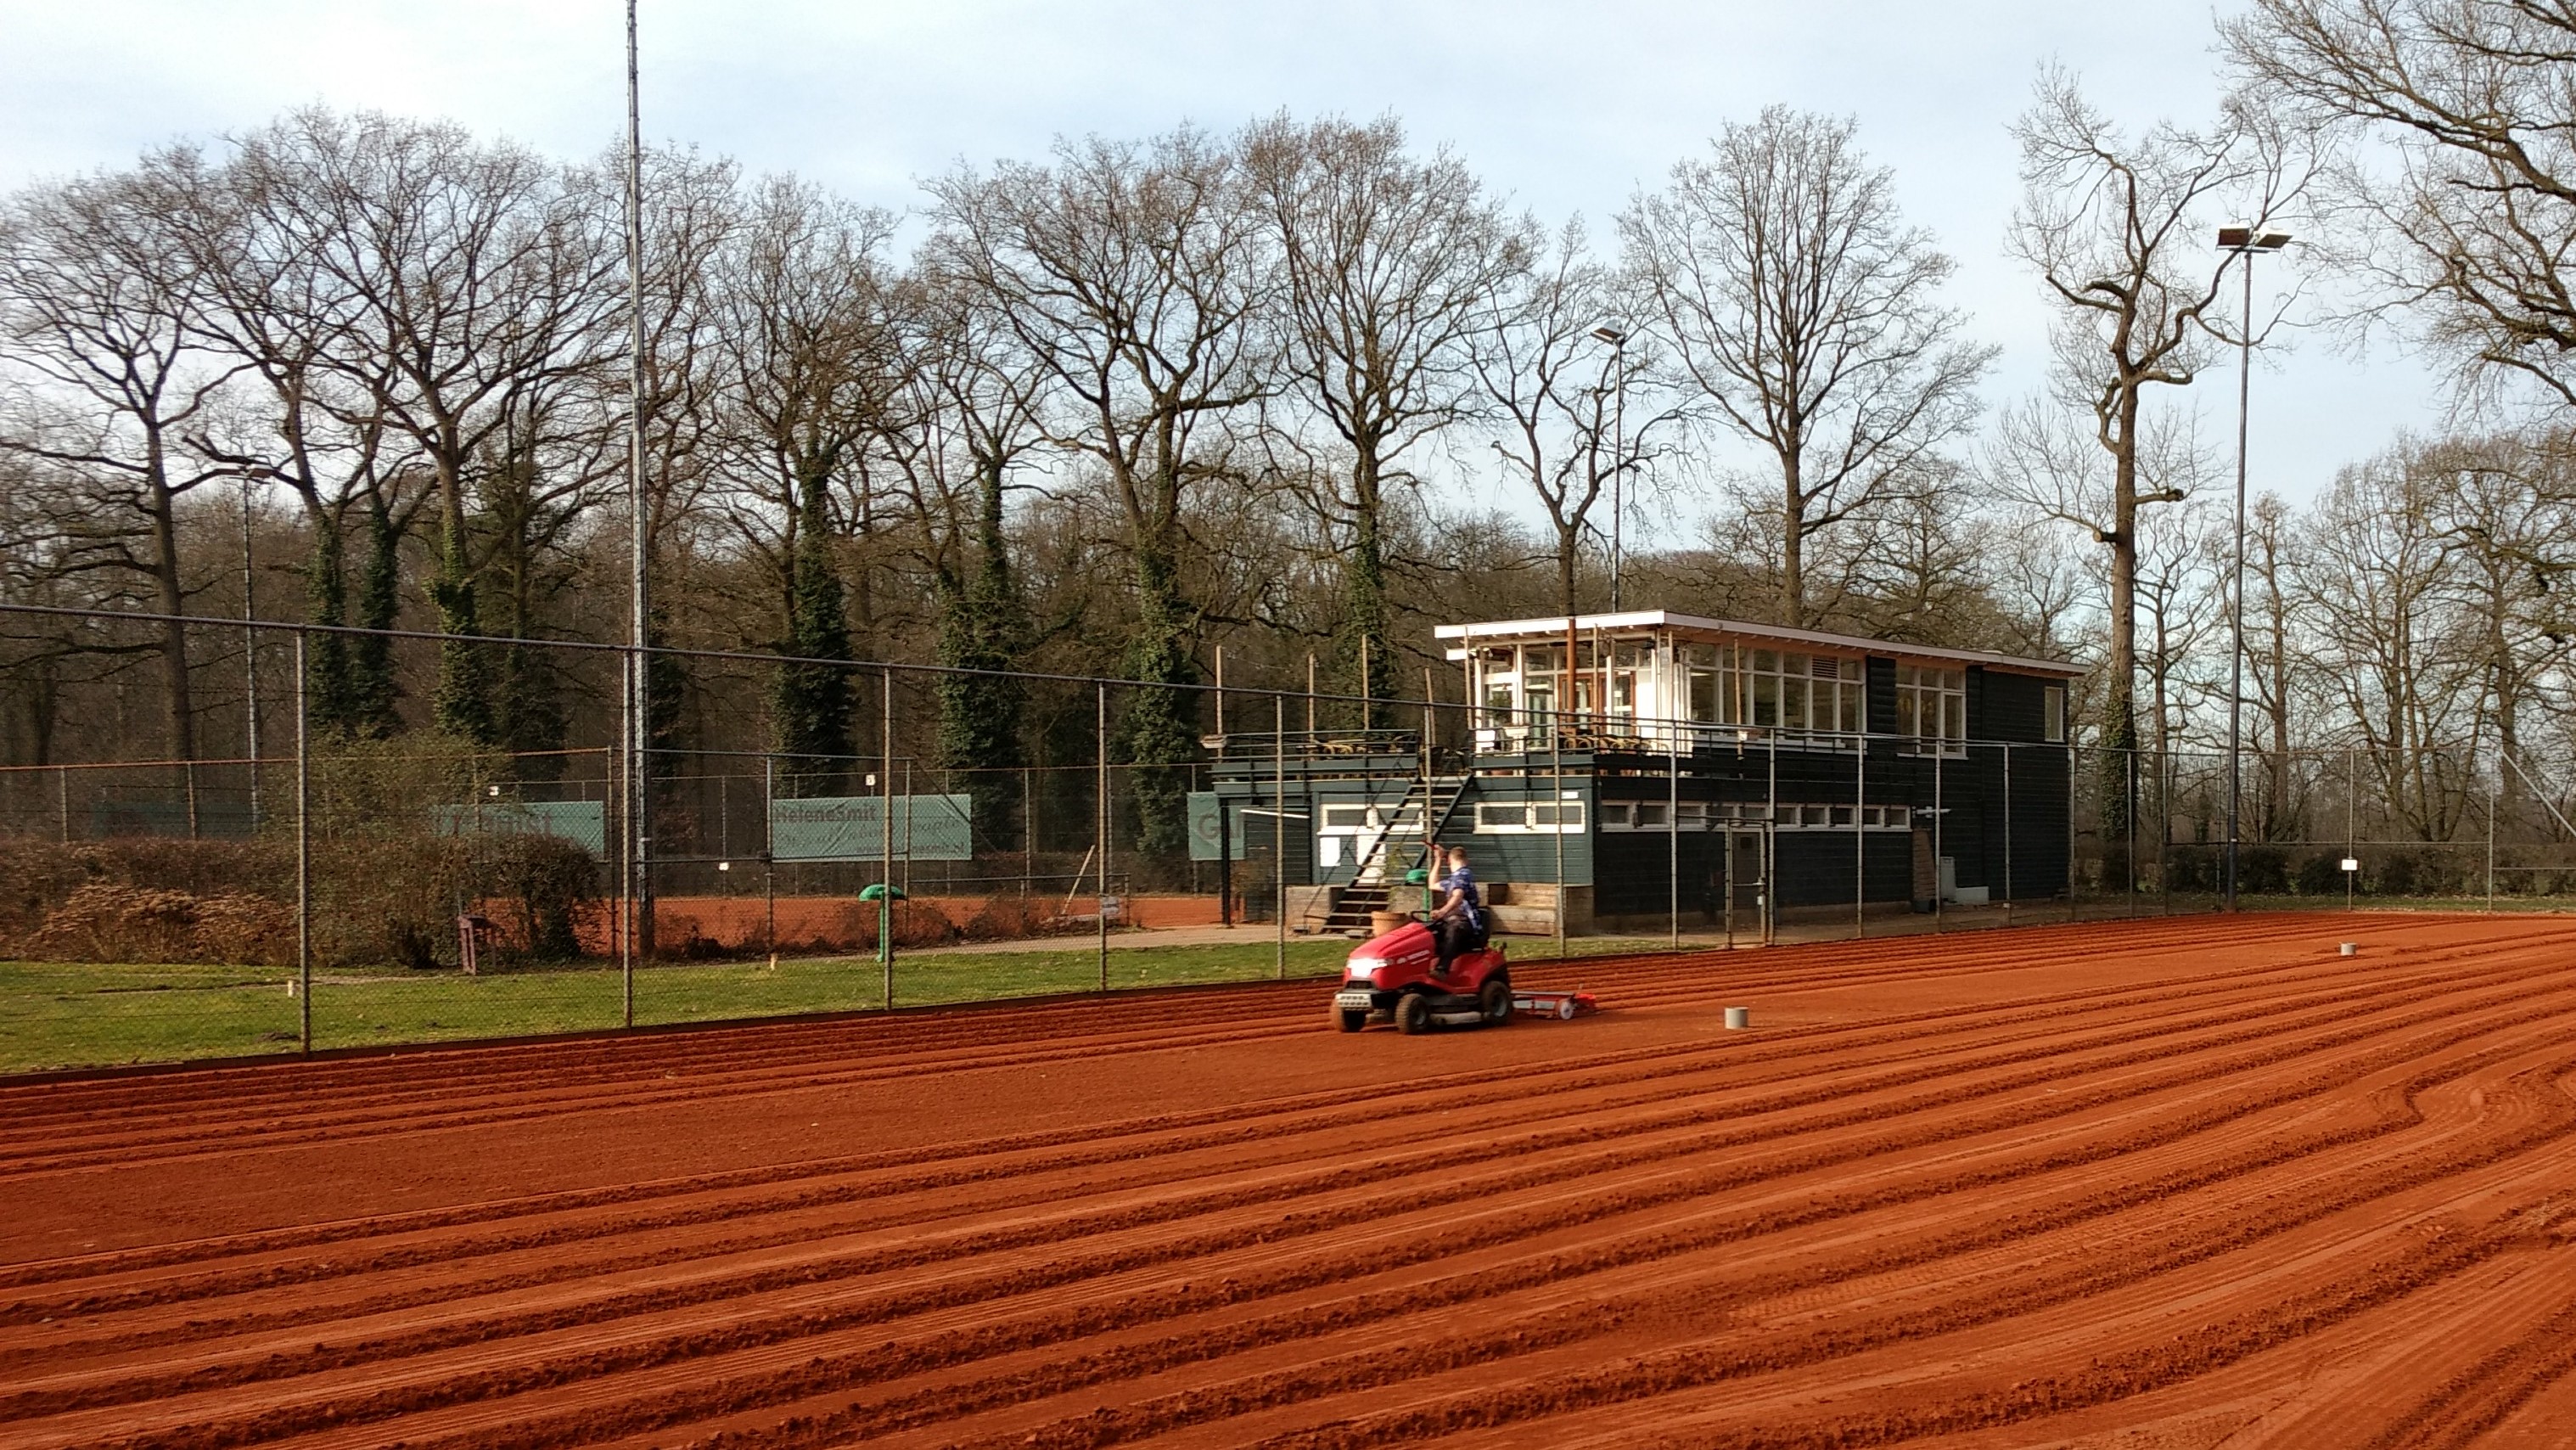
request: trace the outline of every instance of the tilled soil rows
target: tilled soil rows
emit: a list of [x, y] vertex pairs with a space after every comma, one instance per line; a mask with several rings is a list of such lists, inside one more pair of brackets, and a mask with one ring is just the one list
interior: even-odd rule
[[[2576, 921], [2519, 916], [2280, 916], [2151, 921], [1519, 968], [1521, 985], [1593, 990], [1602, 1016], [1415, 1037], [1332, 1032], [1312, 982], [0, 1086], [0, 1447], [473, 1446], [1530, 1446], [2539, 1446], [2576, 1440]], [[1751, 1007], [1752, 1031], [1723, 1030], [1725, 1006]]]

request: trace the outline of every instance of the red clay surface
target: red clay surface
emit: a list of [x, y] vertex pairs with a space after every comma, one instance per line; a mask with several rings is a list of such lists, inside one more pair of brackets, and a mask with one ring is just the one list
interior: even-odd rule
[[[1590, 986], [1611, 1009], [1595, 1018], [1421, 1038], [1330, 1032], [1317, 983], [0, 1087], [0, 1447], [521, 1446], [1572, 1446], [2536, 1446], [2576, 1442], [2576, 920], [2376, 916], [2191, 919], [1523, 970], [1524, 986]], [[1754, 1031], [1723, 1031], [1723, 1006], [1751, 1006]]]

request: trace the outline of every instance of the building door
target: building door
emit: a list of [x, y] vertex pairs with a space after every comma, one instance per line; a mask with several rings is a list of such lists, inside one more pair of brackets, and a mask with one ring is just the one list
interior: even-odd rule
[[1767, 942], [1770, 904], [1770, 846], [1767, 830], [1730, 828], [1724, 832], [1724, 845], [1720, 861], [1719, 893], [1729, 938], [1739, 931], [1756, 933]]

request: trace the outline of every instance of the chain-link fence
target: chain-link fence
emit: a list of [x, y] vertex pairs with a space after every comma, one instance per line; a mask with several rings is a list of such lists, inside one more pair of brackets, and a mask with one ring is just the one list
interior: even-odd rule
[[[2393, 905], [2456, 909], [2555, 908], [2576, 903], [2576, 830], [2570, 830], [2568, 797], [2513, 751], [2430, 747], [2402, 750], [2356, 746], [2252, 748], [2236, 756], [2234, 894], [2241, 907], [2269, 909]], [[2076, 904], [2084, 915], [2160, 914], [2218, 909], [2230, 898], [2230, 758], [2223, 750], [2082, 750], [2076, 772]]]
[[[198, 759], [116, 758], [115, 741], [153, 737], [155, 693], [145, 673], [80, 685], [57, 713], [101, 728], [51, 742], [51, 762], [0, 768], [0, 1071], [555, 1033], [1329, 972], [1361, 938], [1430, 904], [1431, 842], [1469, 845], [1496, 927], [1517, 957], [1872, 935], [2215, 909], [2227, 896], [2227, 756], [2209, 751], [2112, 751], [2038, 738], [1991, 740], [1806, 730], [1619, 711], [1505, 709], [1459, 701], [1463, 682], [1426, 671], [1418, 700], [1359, 702], [1289, 679], [1182, 687], [665, 649], [648, 666], [651, 732], [639, 757], [620, 734], [629, 652], [571, 643], [473, 641], [416, 636], [193, 622], [182, 630], [205, 675], [191, 705]], [[2533, 906], [2576, 890], [2565, 803], [2497, 751], [2252, 750], [2241, 758], [2237, 895], [2252, 907]], [[146, 651], [157, 626], [128, 616], [77, 616], [85, 649]]]

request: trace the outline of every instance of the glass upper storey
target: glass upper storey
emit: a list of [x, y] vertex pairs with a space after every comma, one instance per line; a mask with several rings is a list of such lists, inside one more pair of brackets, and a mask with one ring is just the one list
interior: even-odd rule
[[[1451, 654], [1464, 664], [1479, 749], [1494, 751], [1545, 749], [1553, 737], [1575, 747], [1618, 748], [1626, 743], [1653, 749], [1766, 741], [1810, 748], [1847, 748], [1870, 727], [1866, 661], [1872, 653], [1896, 659], [1891, 716], [1898, 734], [1954, 752], [1967, 736], [1966, 651], [1940, 651], [1931, 659], [1911, 647], [1804, 633], [1703, 621], [1676, 622], [1657, 616], [1609, 616], [1620, 628], [1578, 618], [1569, 641], [1565, 620], [1444, 628], [1440, 634], [1462, 642]], [[2076, 673], [2070, 666], [1996, 656], [1994, 662], [2062, 676]]]

